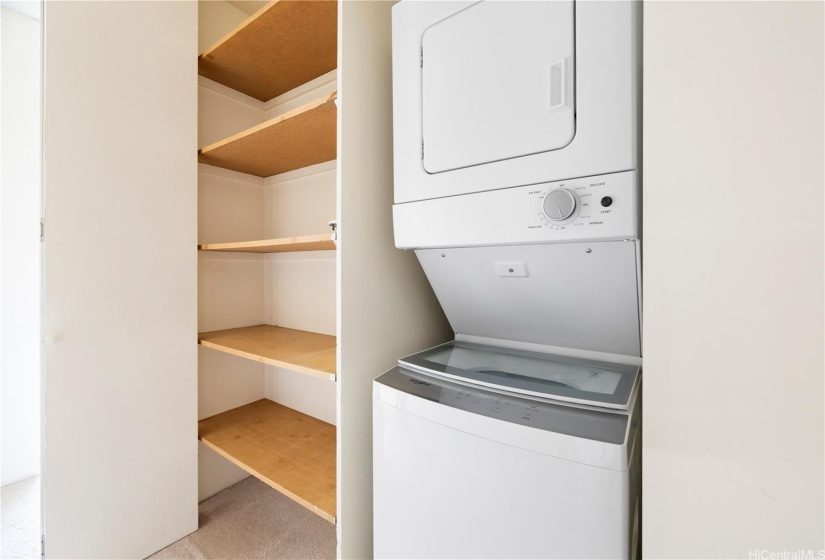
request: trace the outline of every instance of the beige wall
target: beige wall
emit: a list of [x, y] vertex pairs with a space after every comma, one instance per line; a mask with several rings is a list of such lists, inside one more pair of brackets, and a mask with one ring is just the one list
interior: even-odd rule
[[823, 425], [823, 93], [823, 3], [647, 2], [645, 7], [644, 150], [644, 555], [648, 558], [748, 558], [751, 550], [825, 549]]
[[198, 1], [198, 52], [201, 53], [211, 46], [248, 18], [248, 14], [226, 1], [214, 0]]
[[449, 326], [413, 253], [395, 249], [392, 231], [393, 176], [392, 155], [391, 1], [346, 1], [339, 4], [339, 163], [339, 204], [341, 233], [339, 249], [339, 395], [338, 450], [339, 557], [348, 558], [368, 558], [372, 555], [372, 380], [394, 365], [398, 358], [451, 338]]

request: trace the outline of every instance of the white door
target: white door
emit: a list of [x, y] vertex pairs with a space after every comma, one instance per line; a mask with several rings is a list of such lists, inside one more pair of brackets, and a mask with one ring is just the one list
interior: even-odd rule
[[44, 25], [44, 211], [45, 215], [44, 272], [44, 526], [47, 558], [143, 558], [197, 528], [196, 206], [197, 2], [46, 2]]
[[571, 142], [575, 134], [574, 91], [574, 1], [553, 1], [479, 2], [426, 29], [422, 39], [423, 166], [428, 173], [436, 173], [564, 148]]

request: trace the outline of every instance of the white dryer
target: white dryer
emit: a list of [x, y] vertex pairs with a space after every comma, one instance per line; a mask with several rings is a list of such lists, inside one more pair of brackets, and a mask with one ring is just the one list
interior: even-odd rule
[[641, 206], [639, 164], [640, 151], [641, 3], [624, 1], [603, 2], [492, 0], [469, 2], [403, 0], [393, 7], [394, 235], [397, 248], [414, 249], [459, 340], [599, 359], [641, 364]]
[[637, 170], [640, 143], [638, 124], [641, 113], [641, 6], [633, 2], [603, 2], [491, 0], [479, 1], [404, 1], [393, 7], [394, 184], [396, 204], [527, 185]]

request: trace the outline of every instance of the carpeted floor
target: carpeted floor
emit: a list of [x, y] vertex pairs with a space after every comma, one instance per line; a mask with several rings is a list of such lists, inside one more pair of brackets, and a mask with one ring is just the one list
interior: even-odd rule
[[[253, 477], [250, 477], [199, 504], [199, 530], [176, 542], [149, 558], [158, 560], [179, 560], [316, 559], [334, 559], [336, 555], [336, 534], [334, 526]], [[6, 560], [40, 560], [40, 477], [33, 477], [0, 488], [2, 526], [0, 527], [1, 559]]]
[[0, 488], [0, 553], [0, 557], [4, 560], [40, 560], [40, 476], [35, 476]]
[[202, 502], [199, 507], [200, 515], [199, 530], [176, 542], [149, 558], [154, 560], [213, 559], [231, 560], [252, 559], [332, 559], [336, 557], [336, 527], [253, 477], [250, 477]]

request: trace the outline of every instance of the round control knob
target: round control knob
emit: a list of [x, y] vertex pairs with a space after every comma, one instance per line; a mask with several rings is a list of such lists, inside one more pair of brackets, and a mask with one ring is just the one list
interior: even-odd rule
[[543, 211], [550, 220], [557, 221], [562, 221], [571, 217], [576, 210], [577, 200], [574, 194], [570, 191], [566, 189], [554, 189], [545, 197], [543, 205]]

